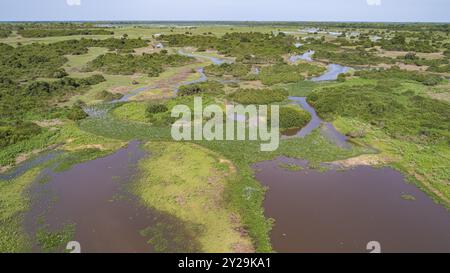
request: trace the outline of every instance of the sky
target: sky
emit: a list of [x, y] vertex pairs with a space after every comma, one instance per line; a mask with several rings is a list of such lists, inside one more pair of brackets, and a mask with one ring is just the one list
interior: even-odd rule
[[367, 21], [400, 22], [450, 22], [450, 0], [0, 0], [0, 21], [69, 21], [100, 20], [142, 20], [155, 21], [162, 20], [166, 21], [181, 20], [187, 21], [191, 20], [234, 21]]

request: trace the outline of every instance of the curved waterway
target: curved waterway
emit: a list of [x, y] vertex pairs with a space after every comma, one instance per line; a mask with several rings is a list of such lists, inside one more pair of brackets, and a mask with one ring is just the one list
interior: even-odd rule
[[349, 148], [348, 138], [344, 135], [339, 132], [332, 124], [333, 123], [323, 121], [317, 114], [317, 113], [313, 107], [306, 102], [306, 97], [289, 97], [290, 100], [297, 104], [311, 115], [311, 120], [306, 126], [302, 128], [292, 129], [287, 130], [282, 133], [284, 137], [298, 137], [302, 138], [308, 135], [313, 131], [318, 128], [320, 128], [322, 134], [326, 136], [327, 138], [338, 146], [342, 148]]
[[[274, 250], [278, 252], [369, 252], [366, 248], [368, 242], [375, 241], [381, 243], [381, 252], [450, 252], [450, 213], [442, 206], [435, 203], [414, 185], [406, 183], [405, 178], [398, 172], [389, 168], [358, 167], [350, 170], [331, 170], [324, 172], [308, 169], [306, 161], [280, 157], [275, 160], [257, 163], [253, 167], [256, 173], [256, 179], [268, 188], [264, 204], [266, 216], [276, 220], [270, 236]], [[304, 169], [298, 171], [291, 171], [282, 168], [279, 164], [294, 164]]]
[[[188, 53], [181, 50], [179, 50], [178, 53], [180, 55], [203, 60], [207, 60], [211, 62], [216, 65], [220, 65], [226, 63], [233, 63], [234, 61], [229, 59], [223, 58], [204, 55], [192, 53]], [[110, 102], [113, 103], [124, 102], [128, 102], [131, 98], [138, 95], [143, 92], [154, 89], [156, 89], [159, 87], [156, 85], [154, 86], [147, 86], [135, 89], [125, 95], [120, 99]], [[208, 80], [208, 79], [204, 72], [204, 68], [202, 67], [197, 69], [197, 73], [200, 73], [200, 78], [195, 80], [190, 81], [181, 83], [174, 88], [174, 95], [176, 95], [178, 91], [180, 86], [194, 84], [204, 82]]]
[[[30, 192], [33, 199], [30, 210], [25, 217], [25, 223], [26, 229], [31, 236], [39, 230], [43, 221], [51, 231], [61, 230], [64, 224], [74, 224], [75, 229], [74, 240], [80, 242], [82, 252], [155, 252], [153, 245], [148, 243], [153, 234], [164, 235], [166, 249], [163, 251], [195, 251], [195, 240], [184, 233], [183, 224], [172, 217], [141, 206], [138, 200], [128, 191], [129, 183], [136, 176], [138, 160], [147, 155], [139, 147], [139, 142], [131, 142], [128, 146], [111, 155], [105, 157], [75, 165], [69, 170], [61, 172], [54, 172], [50, 168], [41, 173]], [[36, 245], [34, 251], [39, 252], [42, 251]], [[166, 231], [160, 227], [167, 227]]]
[[234, 61], [230, 59], [223, 58], [210, 56], [199, 54], [183, 52], [185, 51], [179, 49], [178, 54], [181, 55], [193, 58], [206, 60], [210, 61], [214, 64], [216, 65], [220, 65], [226, 63], [233, 63]]
[[[317, 77], [314, 77], [309, 80], [316, 82], [327, 81], [332, 81], [337, 80], [338, 76], [341, 74], [347, 73], [351, 68], [337, 64], [329, 64], [327, 67], [327, 71], [323, 74]], [[299, 60], [303, 60], [308, 62], [312, 62], [314, 58], [312, 58], [315, 53], [315, 51], [311, 50], [306, 51], [304, 54], [291, 56], [289, 60], [291, 63], [295, 63]]]
[[11, 170], [5, 173], [1, 173], [0, 176], [0, 180], [9, 180], [14, 179], [22, 175], [29, 170], [33, 168], [42, 164], [44, 164], [54, 159], [59, 155], [63, 153], [62, 151], [53, 151], [55, 152], [50, 152], [44, 153], [26, 161], [20, 164]]

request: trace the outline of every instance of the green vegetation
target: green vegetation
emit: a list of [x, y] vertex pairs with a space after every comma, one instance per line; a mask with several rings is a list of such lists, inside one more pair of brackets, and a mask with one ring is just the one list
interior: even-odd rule
[[[142, 174], [132, 186], [132, 191], [148, 206], [169, 214], [171, 219], [143, 229], [139, 232], [157, 252], [241, 251], [273, 252], [269, 237], [272, 221], [264, 215], [263, 204], [265, 189], [255, 178], [251, 164], [284, 156], [307, 160], [311, 168], [319, 168], [321, 163], [335, 161], [368, 153], [407, 175], [410, 180], [443, 204], [450, 206], [450, 188], [448, 184], [450, 160], [450, 114], [448, 84], [445, 80], [449, 71], [448, 24], [314, 23], [287, 23], [237, 23], [230, 26], [208, 26], [196, 24], [186, 27], [127, 25], [111, 28], [97, 28], [91, 24], [38, 23], [28, 24], [2, 24], [0, 35], [0, 168], [7, 169], [42, 152], [58, 146], [64, 153], [52, 161], [56, 172], [67, 170], [78, 163], [104, 156], [120, 148], [128, 141], [137, 139], [146, 142], [145, 149], [152, 155], [140, 163]], [[261, 152], [259, 141], [219, 141], [171, 142], [170, 125], [174, 120], [170, 115], [171, 109], [177, 104], [193, 105], [194, 96], [202, 96], [204, 106], [214, 102], [220, 106], [229, 101], [244, 104], [280, 104], [280, 122], [283, 129], [304, 127], [312, 117], [297, 106], [286, 105], [288, 96], [305, 96], [321, 117], [331, 122], [355, 144], [348, 149], [339, 148], [318, 130], [303, 138], [282, 139], [276, 152]], [[33, 242], [44, 251], [61, 251], [64, 242], [70, 239], [74, 227], [70, 224], [59, 230], [51, 230], [45, 224], [37, 230], [36, 237], [30, 239], [23, 229], [23, 215], [29, 208], [28, 188], [44, 166], [40, 165], [17, 178], [0, 184], [0, 252], [28, 252]], [[339, 77], [337, 82], [315, 83], [304, 79], [325, 72], [325, 63], [338, 63], [366, 68]], [[196, 60], [175, 54], [180, 50], [194, 50], [198, 55], [224, 56], [236, 61], [232, 64], [212, 65], [200, 58]], [[104, 103], [119, 99], [130, 90], [151, 86], [149, 92], [161, 92], [163, 96], [136, 96], [132, 102]], [[317, 51], [313, 58], [322, 61], [289, 65], [283, 62], [289, 56], [300, 54], [309, 49]], [[313, 26], [344, 33], [339, 37], [320, 33], [299, 34], [298, 28]], [[82, 109], [87, 106], [106, 112], [101, 118], [88, 117]], [[185, 85], [198, 79], [198, 73], [192, 73], [202, 67], [211, 80]], [[292, 164], [280, 164], [281, 168], [291, 171], [300, 171], [303, 167]], [[163, 42], [166, 50], [152, 49], [151, 44]], [[396, 64], [403, 68], [375, 69], [370, 67], [389, 67]], [[172, 90], [179, 85], [178, 96], [172, 99]], [[236, 81], [232, 85], [219, 83], [231, 78]], [[261, 68], [259, 75], [250, 71], [255, 67]], [[378, 41], [370, 40], [371, 35], [382, 37]], [[411, 196], [404, 194], [400, 198], [414, 200]], [[304, 45], [300, 49], [294, 46], [298, 41]], [[154, 36], [151, 41], [143, 39]]]
[[303, 64], [293, 65], [279, 64], [262, 68], [259, 77], [264, 85], [272, 85], [280, 83], [287, 83], [298, 82], [304, 80], [305, 76], [313, 76], [318, 75], [326, 71], [325, 67], [315, 65], [307, 63], [301, 63]]
[[164, 35], [159, 38], [162, 40], [167, 41], [170, 46], [182, 47], [189, 46], [197, 47], [200, 51], [208, 49], [216, 50], [223, 55], [236, 57], [238, 62], [249, 64], [274, 63], [280, 62], [283, 54], [291, 53], [297, 50], [294, 45], [294, 37], [282, 34], [278, 35], [258, 33], [234, 33], [228, 33], [219, 38], [212, 36], [197, 36], [174, 34], [176, 35]]
[[18, 31], [18, 34], [25, 38], [46, 37], [62, 36], [85, 35], [113, 35], [115, 32], [103, 29], [23, 29]]
[[395, 83], [393, 87], [386, 84], [389, 82], [380, 82], [376, 85], [351, 86], [333, 87], [328, 87], [313, 93], [308, 96], [308, 100], [315, 108], [319, 114], [327, 120], [331, 120], [339, 116], [356, 118], [378, 127], [390, 135], [395, 138], [421, 143], [450, 143], [450, 109], [447, 103], [436, 101], [427, 97], [416, 95], [412, 92], [407, 92], [401, 93], [395, 92]]
[[30, 198], [25, 193], [33, 180], [39, 174], [39, 168], [30, 170], [20, 177], [10, 181], [0, 181], [0, 243], [0, 253], [15, 252], [25, 252], [30, 250], [31, 246], [29, 239], [25, 232], [22, 223], [23, 216], [29, 207]]
[[392, 78], [410, 80], [416, 81], [421, 83], [425, 85], [432, 86], [436, 85], [443, 81], [442, 76], [426, 73], [419, 73], [421, 72], [403, 70], [397, 67], [392, 67], [394, 68], [387, 69], [364, 71], [358, 71], [354, 74], [357, 76], [368, 79], [387, 79]]
[[71, 224], [69, 225], [65, 225], [61, 230], [55, 231], [49, 231], [47, 226], [39, 228], [36, 234], [37, 245], [45, 252], [64, 252], [66, 244], [73, 238], [75, 231], [75, 225]]
[[206, 75], [211, 76], [222, 77], [220, 76], [228, 75], [239, 78], [245, 77], [250, 71], [251, 70], [249, 66], [244, 64], [233, 64], [223, 63], [225, 64], [217, 65], [210, 65], [206, 67], [205, 67], [204, 71]]
[[287, 99], [288, 95], [288, 91], [281, 89], [241, 89], [233, 93], [228, 96], [230, 100], [242, 104], [257, 104], [261, 105], [264, 104], [268, 104], [277, 102], [281, 102]]
[[97, 94], [96, 99], [102, 100], [106, 102], [108, 102], [121, 99], [123, 96], [122, 94], [118, 93], [112, 93], [105, 90], [104, 90]]
[[77, 105], [74, 105], [69, 111], [67, 115], [67, 117], [68, 119], [76, 121], [81, 120], [87, 117], [88, 116], [84, 111], [81, 106]]
[[0, 38], [4, 38], [8, 37], [11, 33], [11, 31], [9, 30], [4, 29], [0, 29]]
[[207, 81], [205, 82], [197, 83], [186, 85], [181, 86], [178, 91], [177, 94], [179, 96], [187, 96], [203, 94], [219, 94], [223, 93], [223, 85], [217, 82], [213, 81]]
[[279, 167], [286, 170], [290, 171], [295, 172], [299, 171], [303, 169], [303, 167], [295, 164], [281, 163], [277, 165], [279, 166], [277, 167]]
[[13, 124], [5, 123], [0, 125], [0, 147], [5, 147], [24, 140], [28, 139], [33, 136], [38, 134], [41, 132], [41, 128], [37, 125], [33, 123], [24, 123], [21, 122], [17, 123], [11, 123]]
[[309, 113], [304, 110], [301, 109], [296, 106], [286, 106], [280, 108], [280, 125], [279, 125], [281, 130], [296, 128], [302, 128], [308, 124], [311, 119], [311, 117]]
[[416, 200], [415, 196], [408, 194], [402, 194], [401, 197], [402, 199], [410, 201], [414, 201]]
[[136, 73], [143, 73], [147, 74], [151, 77], [156, 77], [163, 72], [165, 67], [172, 66], [180, 66], [188, 63], [191, 59], [188, 57], [163, 53], [143, 54], [139, 56], [129, 54], [125, 55], [108, 53], [109, 54], [102, 55], [96, 58], [96, 59], [89, 63], [85, 71], [92, 71], [99, 70], [109, 74], [115, 74], [130, 75]]
[[[175, 216], [183, 221], [189, 222], [194, 229], [193, 233], [199, 234], [197, 238], [201, 246], [201, 250], [205, 252], [233, 252], [244, 249], [251, 252], [253, 248], [250, 238], [241, 234], [238, 230], [241, 226], [239, 217], [224, 201], [224, 189], [227, 185], [228, 177], [235, 175], [234, 166], [225, 162], [206, 149], [191, 144], [175, 143], [157, 143], [151, 142], [145, 146], [153, 155], [141, 163], [142, 177], [135, 185], [133, 190], [143, 201], [146, 205]], [[170, 172], [164, 171], [168, 169], [172, 170]]]

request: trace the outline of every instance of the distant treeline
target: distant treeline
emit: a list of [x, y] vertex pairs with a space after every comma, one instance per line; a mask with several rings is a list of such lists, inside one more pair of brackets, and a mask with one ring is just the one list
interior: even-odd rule
[[35, 38], [50, 37], [63, 36], [86, 35], [113, 35], [114, 33], [113, 31], [104, 29], [47, 29], [42, 29], [36, 28], [38, 29], [23, 29], [18, 31], [18, 34], [26, 38]]

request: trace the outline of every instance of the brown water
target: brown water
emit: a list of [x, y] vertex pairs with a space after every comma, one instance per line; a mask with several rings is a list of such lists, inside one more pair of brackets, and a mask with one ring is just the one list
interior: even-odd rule
[[[435, 204], [431, 199], [414, 185], [406, 183], [404, 177], [398, 172], [389, 168], [376, 169], [369, 167], [360, 167], [345, 171], [331, 170], [323, 173], [308, 169], [305, 161], [283, 158], [277, 160], [258, 163], [253, 166], [256, 171], [256, 178], [268, 188], [264, 205], [266, 216], [276, 220], [271, 236], [274, 249], [279, 252], [370, 252], [365, 248], [369, 241], [379, 241], [382, 252], [450, 252], [450, 213], [443, 206]], [[279, 163], [288, 163], [303, 166], [304, 170], [292, 171], [281, 168]], [[405, 194], [415, 196], [414, 202], [401, 197]]]
[[[25, 220], [28, 232], [32, 235], [44, 224], [49, 225], [50, 229], [54, 231], [62, 228], [64, 224], [75, 224], [75, 234], [73, 239], [81, 244], [81, 252], [154, 252], [154, 246], [148, 243], [150, 236], [144, 232], [156, 227], [156, 232], [170, 237], [174, 232], [178, 239], [188, 240], [192, 238], [181, 238], [186, 235], [183, 229], [183, 225], [173, 218], [142, 206], [127, 190], [130, 181], [137, 172], [137, 162], [146, 154], [139, 149], [138, 142], [132, 142], [127, 147], [109, 156], [80, 164], [64, 172], [56, 173], [48, 169], [41, 174], [41, 178], [46, 178], [46, 183], [37, 182], [31, 193], [33, 197], [32, 207]], [[171, 238], [164, 238], [162, 242], [165, 246], [164, 251], [174, 252], [194, 249], [171, 243]], [[169, 232], [160, 229], [168, 226]], [[34, 251], [41, 251], [37, 246]]]

